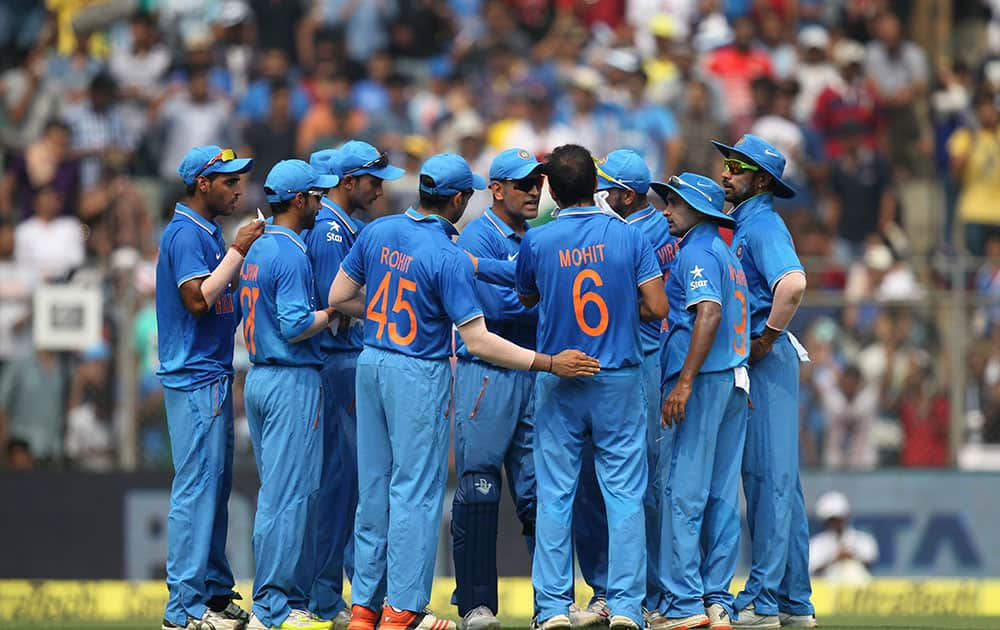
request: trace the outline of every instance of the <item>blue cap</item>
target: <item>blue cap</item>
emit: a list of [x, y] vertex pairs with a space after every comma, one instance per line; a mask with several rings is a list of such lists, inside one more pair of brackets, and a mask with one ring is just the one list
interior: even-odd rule
[[328, 174], [340, 177], [341, 173], [339, 149], [326, 149], [314, 152], [310, 156], [309, 165], [322, 174]]
[[502, 152], [495, 157], [491, 164], [489, 174], [490, 180], [516, 180], [523, 179], [542, 167], [535, 157], [526, 150], [519, 148], [512, 148]]
[[306, 192], [312, 189], [323, 189], [335, 187], [339, 182], [339, 176], [320, 173], [306, 162], [296, 159], [280, 161], [272, 167], [264, 183], [267, 201], [274, 203], [285, 201], [294, 197], [297, 193]]
[[[466, 160], [460, 155], [448, 153], [433, 155], [423, 163], [420, 172], [421, 179], [420, 190], [431, 195], [450, 196], [471, 189], [483, 190], [486, 186], [486, 181], [480, 176], [472, 172]], [[432, 180], [431, 185], [425, 186], [423, 180], [425, 175]]]
[[181, 161], [178, 172], [185, 184], [189, 186], [193, 184], [198, 176], [206, 176], [217, 173], [231, 174], [236, 173], [245, 173], [253, 169], [253, 160], [249, 158], [237, 158], [226, 161], [221, 160], [223, 149], [216, 145], [206, 145], [191, 148]]
[[651, 178], [650, 171], [642, 157], [633, 150], [621, 149], [609, 153], [603, 162], [598, 165], [598, 185], [597, 190], [606, 190], [614, 188], [625, 189], [630, 189], [639, 194], [644, 194], [648, 192]]
[[725, 192], [721, 186], [712, 179], [695, 173], [685, 172], [678, 176], [671, 176], [666, 183], [654, 181], [649, 184], [659, 196], [666, 200], [668, 191], [672, 191], [678, 195], [689, 205], [698, 212], [717, 219], [729, 228], [735, 226], [735, 221], [724, 212]]
[[394, 180], [399, 178], [406, 172], [402, 169], [388, 164], [388, 155], [381, 152], [367, 142], [352, 140], [342, 145], [338, 150], [340, 155], [340, 176], [358, 176], [367, 174], [385, 180]]
[[744, 134], [736, 144], [731, 146], [713, 140], [712, 142], [723, 155], [728, 158], [732, 153], [736, 153], [742, 160], [760, 167], [774, 178], [775, 182], [773, 193], [776, 197], [785, 198], [795, 197], [795, 190], [787, 183], [781, 179], [786, 162], [784, 155], [772, 145], [758, 136], [750, 134]]

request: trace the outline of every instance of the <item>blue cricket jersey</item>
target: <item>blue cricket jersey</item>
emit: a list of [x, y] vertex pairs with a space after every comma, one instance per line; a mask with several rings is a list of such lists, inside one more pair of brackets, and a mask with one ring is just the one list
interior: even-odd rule
[[[677, 239], [669, 233], [669, 223], [663, 215], [650, 204], [645, 208], [634, 213], [626, 219], [628, 223], [640, 229], [648, 239], [654, 251], [661, 273], [666, 274], [670, 267], [676, 251], [676, 245]], [[660, 333], [663, 322], [642, 322], [640, 330], [644, 354], [660, 350]]]
[[235, 309], [233, 287], [228, 285], [207, 313], [199, 317], [194, 316], [184, 306], [179, 287], [188, 280], [209, 276], [225, 255], [226, 247], [219, 224], [206, 219], [184, 204], [178, 203], [173, 216], [161, 236], [156, 271], [156, 302], [159, 366], [157, 373], [165, 387], [188, 391], [197, 389], [223, 376], [233, 376], [234, 336], [239, 317]]
[[554, 354], [565, 349], [577, 349], [599, 360], [603, 370], [641, 365], [643, 355], [639, 328], [638, 286], [659, 277], [661, 273], [648, 240], [639, 230], [619, 218], [605, 214], [595, 207], [575, 207], [561, 210], [557, 219], [526, 233], [517, 261], [517, 291], [524, 295], [539, 295], [537, 347], [540, 352]]
[[[521, 303], [513, 287], [516, 268], [516, 259], [520, 250], [521, 237], [491, 210], [487, 209], [484, 215], [468, 223], [457, 240], [457, 246], [479, 258], [480, 271], [484, 261], [489, 261], [498, 269], [506, 269], [494, 275], [495, 279], [509, 276], [511, 282], [502, 286], [484, 281], [481, 273], [475, 284], [476, 294], [483, 311], [488, 329], [502, 337], [525, 348], [535, 349], [538, 316], [537, 307], [525, 308]], [[458, 338], [458, 356], [478, 360], [465, 349], [464, 343]]]
[[773, 291], [778, 281], [792, 271], [805, 272], [799, 260], [790, 234], [783, 220], [773, 209], [773, 198], [769, 192], [748, 199], [730, 213], [736, 224], [731, 246], [742, 265], [749, 285], [750, 331], [751, 340], [762, 335], [773, 301]]
[[696, 313], [695, 306], [702, 301], [712, 301], [720, 304], [722, 317], [710, 350], [699, 373], [719, 372], [747, 364], [749, 345], [747, 333], [747, 281], [738, 260], [719, 235], [718, 228], [714, 223], [701, 223], [692, 228], [679, 242], [680, 249], [665, 286], [669, 304], [668, 327], [661, 351], [661, 364], [663, 368], [663, 382], [678, 375], [688, 354]]
[[264, 233], [251, 247], [241, 269], [239, 301], [244, 315], [244, 335], [251, 362], [256, 365], [310, 366], [321, 367], [323, 363], [317, 336], [294, 343], [290, 341], [307, 330], [313, 322], [317, 305], [313, 274], [306, 246], [298, 234], [284, 227], [271, 224], [265, 227]]
[[[361, 222], [355, 220], [335, 202], [323, 196], [322, 207], [317, 216], [314, 228], [302, 232], [302, 239], [305, 243], [314, 274], [317, 304], [327, 306], [329, 290], [344, 259], [356, 240], [363, 226]], [[336, 336], [328, 329], [317, 335], [321, 350], [325, 353], [340, 351], [360, 351], [363, 344], [363, 322], [358, 321], [349, 327], [339, 327]]]
[[367, 302], [364, 345], [424, 359], [443, 359], [451, 354], [452, 324], [460, 326], [483, 315], [477, 302], [471, 260], [451, 239], [457, 232], [451, 223], [436, 215], [426, 216], [410, 207], [405, 213], [379, 219], [366, 226], [340, 268], [359, 285], [367, 285], [365, 298]]

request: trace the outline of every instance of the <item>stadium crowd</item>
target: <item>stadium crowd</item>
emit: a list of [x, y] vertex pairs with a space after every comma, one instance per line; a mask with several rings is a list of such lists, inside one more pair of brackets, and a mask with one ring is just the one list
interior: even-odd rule
[[[624, 146], [642, 153], [657, 179], [684, 171], [719, 173], [723, 164], [708, 139], [736, 140], [743, 132], [757, 133], [789, 156], [786, 174], [800, 193], [780, 207], [808, 271], [810, 292], [793, 326], [814, 357], [802, 372], [802, 464], [838, 468], [951, 465], [950, 354], [950, 295], [965, 292], [966, 385], [960, 431], [963, 442], [1000, 443], [1000, 214], [992, 204], [1000, 185], [997, 91], [1000, 86], [1000, 6], [995, 2], [724, 0], [405, 0], [351, 1], [177, 0], [32, 2], [16, 0], [0, 6], [0, 142], [4, 173], [0, 191], [0, 434], [9, 468], [40, 466], [108, 470], [117, 466], [119, 374], [122, 344], [132, 347], [137, 363], [140, 466], [166, 469], [170, 460], [157, 367], [153, 272], [159, 236], [182, 192], [175, 169], [190, 146], [228, 145], [256, 162], [230, 234], [263, 203], [263, 178], [276, 161], [359, 138], [386, 150], [408, 173], [387, 185], [368, 220], [415, 203], [416, 174], [423, 159], [440, 150], [460, 153], [482, 174], [500, 149], [522, 145], [541, 157], [557, 145], [577, 141], [601, 156]], [[68, 281], [99, 286], [104, 294], [104, 342], [78, 353], [41, 350], [32, 341], [32, 296], [38, 285]], [[240, 387], [249, 361], [237, 342], [236, 418], [242, 418]], [[464, 221], [483, 213], [490, 196], [477, 192]], [[139, 296], [134, 314], [121, 299], [126, 285]], [[244, 428], [236, 449], [248, 455], [251, 443]]]

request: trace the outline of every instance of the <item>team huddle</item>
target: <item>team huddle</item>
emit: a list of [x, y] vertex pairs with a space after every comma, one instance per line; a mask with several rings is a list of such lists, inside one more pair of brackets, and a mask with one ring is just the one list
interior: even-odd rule
[[[597, 161], [580, 145], [559, 146], [542, 162], [519, 147], [499, 153], [484, 180], [457, 154], [435, 154], [420, 167], [418, 206], [364, 225], [351, 215], [369, 209], [382, 193], [382, 182], [405, 174], [372, 145], [357, 141], [273, 166], [264, 183], [271, 214], [241, 227], [228, 249], [215, 218], [233, 214], [251, 161], [214, 145], [193, 148], [177, 169], [188, 190], [161, 238], [156, 295], [160, 361], [175, 472], [168, 523], [167, 602], [162, 627], [213, 630], [283, 628], [376, 630], [455, 630], [456, 624], [428, 611], [446, 485], [452, 424], [458, 485], [451, 505], [456, 604], [464, 630], [499, 630], [496, 542], [504, 476], [533, 562], [534, 627], [547, 630], [606, 625], [615, 630], [816, 626], [808, 572], [808, 528], [798, 469], [798, 382], [805, 351], [787, 330], [805, 290], [805, 273], [772, 198], [795, 195], [782, 178], [786, 158], [757, 136], [747, 135], [731, 146], [715, 142], [725, 165], [721, 181], [690, 172], [654, 182], [640, 154], [620, 149]], [[233, 334], [240, 322], [251, 363], [243, 392], [260, 483], [253, 535], [255, 566], [252, 613], [240, 607], [225, 549], [233, 454]], [[751, 575], [737, 597], [729, 592], [739, 554], [741, 477], [752, 549]], [[490, 187], [493, 205], [458, 233], [455, 227], [475, 191]], [[545, 182], [558, 208], [552, 222], [532, 228]], [[574, 558], [594, 595], [586, 609], [574, 605]], [[351, 585], [350, 608], [342, 595], [345, 574]], [[650, 190], [664, 202], [662, 213], [650, 203]], [[720, 227], [733, 229], [731, 245], [720, 236]]]

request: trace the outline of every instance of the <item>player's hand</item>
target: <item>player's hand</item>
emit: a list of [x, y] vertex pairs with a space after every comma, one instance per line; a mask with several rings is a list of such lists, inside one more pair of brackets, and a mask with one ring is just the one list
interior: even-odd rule
[[555, 355], [552, 355], [552, 363], [551, 372], [561, 377], [568, 378], [583, 376], [591, 376], [600, 371], [600, 364], [598, 360], [578, 350], [565, 350]]
[[465, 253], [467, 254], [473, 264], [474, 274], [478, 274], [478, 258], [469, 252], [467, 250]]
[[770, 352], [773, 342], [767, 340], [764, 336], [751, 340], [749, 361], [754, 362], [763, 358]]
[[235, 237], [234, 242], [242, 251], [248, 251], [253, 242], [263, 234], [266, 224], [266, 222], [255, 220], [247, 224], [240, 227]]
[[685, 414], [686, 404], [691, 394], [692, 389], [691, 384], [684, 381], [678, 381], [668, 395], [663, 405], [661, 419], [661, 427], [666, 428], [678, 425], [685, 419]]

